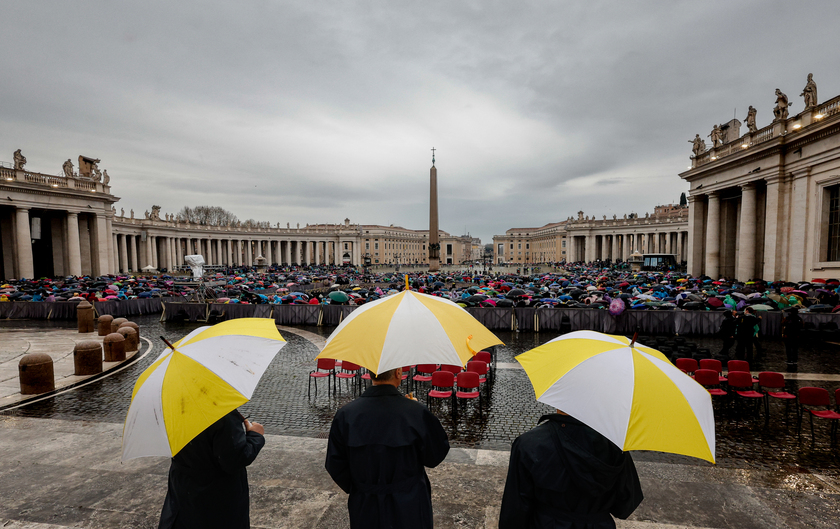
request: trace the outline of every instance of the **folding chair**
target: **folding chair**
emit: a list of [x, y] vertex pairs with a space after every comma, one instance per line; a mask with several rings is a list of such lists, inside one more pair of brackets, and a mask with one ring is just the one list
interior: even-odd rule
[[[431, 401], [428, 399], [450, 399], [450, 404], [453, 393], [455, 378], [454, 374], [448, 371], [437, 371], [432, 374], [431, 385], [431, 389], [427, 394], [427, 406], [429, 406]], [[451, 403], [450, 407], [452, 412], [454, 413], [454, 407]]]
[[347, 380], [348, 386], [352, 378], [353, 382], [353, 391], [355, 396], [356, 391], [356, 387], [361, 385], [360, 370], [361, 370], [360, 366], [348, 361], [342, 361], [339, 371], [335, 373], [335, 377], [339, 380], [338, 387], [341, 388], [340, 384], [340, 380]]
[[327, 378], [328, 388], [328, 397], [330, 393], [329, 378], [332, 377], [334, 383], [335, 367], [336, 362], [334, 359], [318, 358], [316, 365], [316, 369], [309, 372], [308, 397], [311, 397], [311, 389], [312, 381], [315, 380], [316, 398], [317, 396], [317, 380], [320, 378]]
[[716, 396], [721, 397], [727, 396], [727, 392], [719, 387], [721, 383], [720, 377], [719, 377], [717, 372], [711, 369], [698, 369], [694, 375], [695, 381], [706, 388], [709, 393], [714, 397]]
[[720, 383], [723, 383], [727, 381], [727, 378], [722, 375], [722, 364], [720, 360], [712, 359], [700, 359], [699, 362], [699, 369], [710, 369], [716, 371], [718, 375]]
[[765, 398], [763, 394], [754, 390], [753, 387], [753, 379], [749, 372], [737, 371], [729, 372], [727, 383], [731, 390], [734, 394], [746, 399], [755, 399], [756, 404], [755, 409], [756, 415], [758, 412], [759, 399]]
[[455, 408], [457, 412], [460, 399], [478, 399], [480, 416], [482, 413], [482, 397], [479, 389], [480, 385], [479, 377], [478, 373], [470, 371], [458, 373], [456, 381], [456, 404]]
[[791, 401], [796, 401], [796, 395], [789, 393], [785, 391], [785, 378], [783, 374], [775, 372], [760, 372], [758, 378], [759, 389], [764, 392], [764, 400], [766, 417], [766, 421], [769, 421], [769, 400], [771, 397], [777, 399], [784, 400], [786, 409], [785, 416], [787, 417]]
[[412, 379], [414, 386], [414, 391], [416, 392], [418, 382], [431, 382], [433, 373], [436, 372], [438, 367], [437, 364], [418, 364], [415, 369], [415, 374]]
[[[744, 372], [751, 373], [748, 361], [742, 360], [729, 360], [727, 363], [727, 369], [728, 373], [734, 372]], [[752, 377], [753, 384], [758, 383], [758, 379]]]
[[[824, 388], [810, 387], [804, 387], [799, 389], [799, 410], [798, 433], [801, 432], [801, 426], [803, 410], [809, 410], [812, 443], [814, 440], [813, 417], [830, 420], [831, 421], [831, 439], [834, 440], [837, 429], [837, 421], [840, 420], [840, 413], [830, 409], [830, 396], [828, 391]], [[835, 399], [838, 393], [835, 392]]]

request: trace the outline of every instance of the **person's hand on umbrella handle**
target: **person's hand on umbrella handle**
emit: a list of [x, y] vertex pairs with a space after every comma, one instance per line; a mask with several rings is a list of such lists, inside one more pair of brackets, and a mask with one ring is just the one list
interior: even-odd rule
[[251, 422], [245, 418], [244, 423], [246, 431], [253, 431], [261, 435], [265, 435], [264, 426], [259, 423], [255, 422]]

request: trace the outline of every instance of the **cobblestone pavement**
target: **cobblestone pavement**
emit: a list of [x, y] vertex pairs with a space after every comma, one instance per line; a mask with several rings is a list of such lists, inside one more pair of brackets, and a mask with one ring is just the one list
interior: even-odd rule
[[[783, 468], [792, 473], [815, 472], [840, 475], [840, 454], [831, 441], [827, 421], [817, 421], [813, 441], [806, 420], [802, 435], [797, 434], [795, 409], [786, 414], [783, 403], [772, 402], [769, 424], [740, 401], [729, 404], [716, 403], [716, 417], [718, 466], [730, 468], [768, 470]], [[353, 398], [353, 391], [345, 385], [338, 396], [328, 397], [324, 381], [320, 381], [317, 395], [307, 398], [308, 375], [319, 348], [308, 339], [284, 330], [288, 345], [282, 349], [264, 375], [251, 401], [242, 407], [243, 412], [262, 422], [270, 434], [325, 438], [335, 410]], [[431, 407], [448, 431], [453, 447], [507, 450], [516, 437], [534, 426], [541, 415], [553, 410], [536, 402], [528, 379], [522, 369], [497, 369], [487, 400], [480, 412], [476, 403], [468, 402], [454, 418], [447, 403], [434, 403]], [[154, 315], [135, 319], [142, 327], [144, 336], [153, 338], [155, 350], [128, 369], [82, 388], [21, 408], [0, 413], [7, 416], [99, 421], [121, 423], [125, 417], [134, 381], [165, 346], [155, 337], [162, 335], [173, 341], [195, 328], [196, 324], [160, 324]], [[835, 353], [839, 347], [831, 343], [816, 346], [806, 345], [802, 350], [801, 372], [840, 373], [840, 356]], [[556, 334], [503, 332], [497, 334], [507, 345], [497, 348], [498, 363], [512, 364], [516, 355], [554, 338]], [[784, 370], [784, 352], [781, 344], [765, 341], [763, 359], [754, 369]], [[706, 465], [690, 458], [656, 453], [637, 453], [635, 457], [643, 461]], [[840, 386], [838, 381], [790, 380], [790, 389], [806, 385], [825, 387], [832, 392]], [[327, 337], [332, 328], [303, 327], [292, 330]], [[721, 344], [715, 338], [690, 338], [701, 346], [716, 350]], [[26, 322], [27, 326], [50, 328], [62, 325], [51, 322]], [[0, 332], [13, 324], [19, 328], [22, 322], [0, 322]]]

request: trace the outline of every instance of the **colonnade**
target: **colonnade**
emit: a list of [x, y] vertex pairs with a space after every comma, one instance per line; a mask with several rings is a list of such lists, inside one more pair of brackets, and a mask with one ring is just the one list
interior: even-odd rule
[[680, 230], [676, 231], [655, 231], [649, 232], [637, 231], [626, 233], [615, 233], [576, 235], [572, 233], [567, 235], [567, 260], [571, 262], [590, 262], [600, 260], [625, 261], [635, 252], [643, 254], [657, 253], [674, 254], [678, 263], [685, 259], [688, 236], [688, 232]]
[[185, 264], [185, 255], [202, 255], [207, 266], [254, 266], [261, 255], [267, 265], [276, 264], [320, 265], [361, 264], [360, 246], [356, 237], [337, 237], [329, 239], [308, 240], [304, 239], [241, 238], [234, 236], [223, 238], [175, 235], [149, 230], [145, 232], [136, 229], [137, 233], [114, 233], [115, 246], [118, 250], [115, 254], [114, 269], [123, 272], [136, 271], [148, 266], [158, 269], [171, 269]]

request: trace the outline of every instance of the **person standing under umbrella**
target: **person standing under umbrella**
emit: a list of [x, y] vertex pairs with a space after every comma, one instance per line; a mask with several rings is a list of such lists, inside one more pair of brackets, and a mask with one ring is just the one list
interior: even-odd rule
[[803, 320], [798, 314], [798, 308], [794, 307], [788, 310], [782, 320], [782, 337], [785, 345], [787, 360], [787, 372], [796, 372], [798, 367], [798, 350], [801, 333], [803, 326]]
[[401, 395], [398, 390], [402, 377], [402, 368], [397, 368], [375, 375], [371, 373], [372, 385], [357, 399], [338, 410], [331, 425], [326, 456], [325, 467], [336, 484], [349, 494], [348, 505], [351, 529], [397, 528], [405, 529], [434, 527], [431, 497], [431, 486], [424, 467], [433, 468], [443, 461], [449, 450], [448, 438], [438, 419], [424, 406]]
[[246, 467], [252, 463], [265, 443], [263, 426], [244, 419], [238, 411], [234, 410], [222, 417], [192, 440], [172, 458], [168, 480], [168, 488], [160, 518], [159, 529], [179, 529], [221, 527], [228, 529], [246, 529], [250, 528], [249, 507], [249, 492]]
[[507, 478], [500, 511], [499, 529], [535, 529], [559, 527], [597, 529], [612, 529], [616, 528], [612, 515], [625, 520], [636, 509], [643, 499], [640, 482], [632, 458], [601, 434], [558, 409], [558, 413], [543, 416], [538, 426], [515, 439], [512, 447]]
[[735, 337], [737, 324], [737, 320], [734, 318], [735, 312], [728, 310], [723, 313], [724, 318], [721, 323], [719, 330], [719, 334], [723, 340], [723, 344], [721, 349], [717, 355], [722, 359], [729, 359], [730, 349], [735, 343]]
[[737, 324], [735, 338], [736, 336], [736, 358], [740, 360], [746, 360], [751, 363], [753, 360], [753, 346], [755, 341], [756, 327], [759, 323], [759, 319], [754, 314], [754, 309], [751, 307], [746, 307]]

